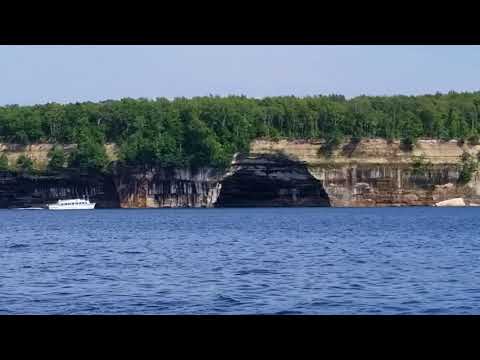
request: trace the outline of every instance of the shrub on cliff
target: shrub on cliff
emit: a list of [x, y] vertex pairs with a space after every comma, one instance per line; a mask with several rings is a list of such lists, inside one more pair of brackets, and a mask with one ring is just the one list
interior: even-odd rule
[[3, 153], [0, 157], [0, 171], [8, 171], [9, 169], [9, 165], [7, 156], [4, 154]]
[[319, 151], [319, 155], [323, 155], [327, 157], [331, 156], [334, 150], [337, 149], [342, 142], [343, 141], [343, 137], [341, 133], [337, 131], [330, 135], [325, 138], [325, 140], [324, 144], [320, 147]]
[[103, 145], [90, 140], [85, 141], [80, 143], [76, 149], [72, 152], [69, 158], [68, 165], [74, 168], [78, 168], [82, 170], [97, 170], [102, 171], [107, 168], [108, 162], [108, 158], [106, 154], [105, 149]]
[[23, 154], [19, 156], [16, 162], [16, 169], [21, 172], [29, 173], [33, 171], [33, 162], [30, 158]]
[[478, 134], [474, 134], [468, 137], [468, 143], [473, 146], [479, 145], [480, 143], [480, 139]]
[[406, 136], [401, 139], [401, 146], [402, 150], [407, 151], [412, 151], [417, 141], [418, 140], [414, 137], [410, 135]]
[[412, 174], [415, 175], [423, 175], [431, 171], [433, 166], [431, 162], [427, 160], [424, 154], [420, 155], [422, 156], [416, 156], [413, 158], [412, 167]]
[[465, 184], [469, 182], [478, 168], [478, 161], [476, 161], [474, 157], [467, 153], [464, 153], [461, 158], [460, 171], [458, 182], [461, 184]]
[[48, 169], [53, 171], [58, 170], [64, 167], [66, 159], [65, 157], [64, 150], [60, 147], [53, 147], [49, 154], [50, 158], [48, 165]]

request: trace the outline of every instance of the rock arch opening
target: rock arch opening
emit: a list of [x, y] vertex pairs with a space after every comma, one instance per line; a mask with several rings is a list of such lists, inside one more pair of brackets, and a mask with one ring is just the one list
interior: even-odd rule
[[221, 191], [215, 206], [222, 207], [330, 207], [330, 200], [321, 181], [311, 175], [305, 164], [279, 156], [263, 156], [259, 158], [246, 158], [237, 162], [232, 173], [221, 181]]

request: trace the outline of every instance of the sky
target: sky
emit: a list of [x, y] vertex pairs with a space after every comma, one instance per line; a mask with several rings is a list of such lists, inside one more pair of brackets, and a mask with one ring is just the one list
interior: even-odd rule
[[51, 46], [0, 46], [0, 105], [12, 104], [29, 105], [53, 102], [62, 103], [129, 98], [186, 97], [216, 95], [245, 95], [249, 97], [258, 97], [292, 95], [298, 96], [342, 94], [349, 98], [361, 95], [412, 95], [451, 91], [480, 91], [480, 46], [267, 46], [262, 45], [248, 46], [231, 45], [205, 46], [62, 46]]

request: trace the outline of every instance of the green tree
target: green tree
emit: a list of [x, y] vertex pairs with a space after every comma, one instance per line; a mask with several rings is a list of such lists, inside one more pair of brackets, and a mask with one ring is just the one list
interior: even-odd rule
[[97, 143], [90, 139], [88, 139], [78, 144], [78, 146], [71, 154], [68, 162], [70, 167], [77, 168], [84, 170], [104, 170], [108, 164], [108, 158], [106, 154], [104, 146], [101, 144]]
[[320, 153], [326, 156], [331, 156], [334, 150], [341, 144], [343, 140], [343, 136], [342, 135], [339, 131], [336, 130], [332, 133], [327, 135], [327, 136], [324, 143], [319, 150], [320, 150]]
[[468, 137], [468, 140], [469, 144], [474, 146], [479, 144], [480, 143], [480, 139], [478, 134], [476, 132]]
[[467, 153], [464, 153], [462, 156], [460, 168], [459, 178], [458, 180], [460, 184], [465, 184], [469, 182], [478, 168], [478, 162], [474, 157]]
[[403, 150], [408, 151], [412, 151], [416, 145], [417, 139], [411, 135], [407, 135], [401, 139], [401, 145]]
[[30, 158], [23, 154], [17, 158], [16, 165], [17, 170], [21, 171], [22, 172], [28, 173], [33, 171], [33, 162]]
[[427, 160], [424, 154], [420, 155], [422, 156], [416, 156], [413, 158], [412, 167], [412, 173], [415, 175], [422, 175], [426, 173], [427, 172], [431, 171], [433, 166], [431, 162]]
[[250, 141], [260, 137], [272, 139], [324, 139], [326, 152], [333, 150], [338, 143], [335, 139], [350, 138], [381, 137], [391, 140], [400, 139], [410, 149], [418, 138], [453, 139], [466, 139], [480, 133], [480, 92], [460, 93], [452, 93], [415, 96], [360, 96], [347, 100], [342, 95], [314, 96], [299, 98], [292, 96], [267, 97], [262, 99], [247, 98], [243, 96], [178, 98], [171, 100], [160, 98], [155, 100], [126, 98], [118, 101], [108, 100], [96, 103], [50, 104], [30, 106], [9, 105], [0, 107], [0, 141], [26, 144], [42, 141], [53, 143], [71, 143], [79, 145], [69, 162], [74, 167], [97, 168], [106, 162], [101, 148], [107, 143], [116, 143], [120, 148], [120, 157], [129, 164], [149, 164], [163, 166], [199, 166], [203, 165], [223, 166], [229, 162], [235, 152], [248, 152]]
[[49, 154], [50, 158], [48, 165], [48, 169], [51, 170], [58, 170], [64, 167], [66, 160], [65, 154], [63, 148], [59, 147], [53, 147]]
[[0, 171], [5, 171], [9, 170], [9, 164], [7, 156], [4, 154], [3, 153], [0, 157]]

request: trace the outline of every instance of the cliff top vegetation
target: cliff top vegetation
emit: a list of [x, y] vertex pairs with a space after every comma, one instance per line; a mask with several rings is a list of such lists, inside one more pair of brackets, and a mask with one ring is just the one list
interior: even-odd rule
[[119, 145], [121, 162], [134, 165], [142, 164], [184, 166], [199, 166], [206, 165], [222, 167], [227, 165], [235, 152], [247, 152], [251, 141], [256, 138], [302, 138], [306, 139], [323, 138], [332, 148], [347, 136], [354, 139], [371, 138], [401, 139], [407, 148], [411, 148], [419, 137], [445, 140], [454, 139], [478, 144], [480, 129], [480, 92], [462, 93], [451, 92], [447, 94], [413, 96], [361, 96], [347, 100], [344, 96], [338, 95], [303, 97], [286, 96], [257, 99], [242, 96], [181, 98], [170, 100], [163, 98], [109, 100], [95, 103], [91, 102], [64, 104], [51, 103], [43, 105], [27, 106], [11, 105], [0, 107], [0, 141], [26, 144], [42, 142], [57, 143], [77, 143], [79, 148], [67, 159], [63, 159], [61, 154], [55, 153], [56, 168], [65, 160], [66, 166], [92, 168], [105, 167], [107, 160], [103, 144], [113, 142]]

